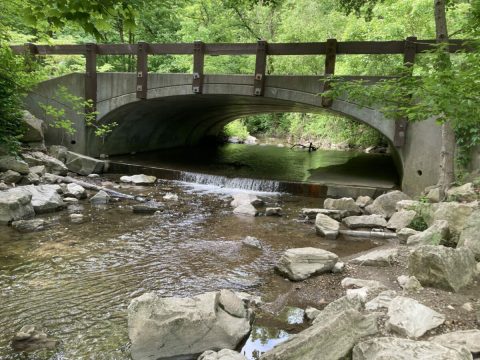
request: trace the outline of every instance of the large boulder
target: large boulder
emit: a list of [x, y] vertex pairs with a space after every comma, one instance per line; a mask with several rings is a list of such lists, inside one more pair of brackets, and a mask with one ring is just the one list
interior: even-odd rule
[[353, 259], [349, 262], [352, 264], [368, 266], [373, 266], [384, 267], [393, 265], [397, 258], [398, 254], [398, 248], [392, 248], [390, 249], [384, 249], [374, 250]]
[[239, 215], [246, 216], [250, 216], [254, 217], [258, 215], [258, 212], [254, 206], [248, 203], [244, 203], [236, 207], [233, 211], [234, 214]]
[[362, 304], [357, 301], [343, 297], [330, 304], [321, 312], [316, 317], [312, 326], [301, 332], [292, 336], [287, 340], [261, 356], [260, 360], [290, 360], [321, 359], [336, 360], [344, 359], [351, 351], [353, 347], [358, 341], [364, 337], [376, 334], [378, 332], [377, 323], [377, 315], [373, 314], [365, 315], [358, 311]]
[[366, 228], [384, 228], [388, 225], [384, 217], [380, 215], [363, 215], [361, 216], [350, 216], [343, 219], [343, 223], [350, 229]]
[[430, 227], [436, 221], [440, 220], [444, 220], [448, 222], [452, 237], [459, 236], [466, 224], [467, 220], [473, 212], [478, 209], [478, 203], [473, 203], [444, 202], [442, 203], [436, 204], [432, 208], [432, 214], [424, 219]]
[[5, 225], [12, 221], [32, 218], [35, 214], [33, 207], [31, 203], [32, 195], [30, 194], [19, 191], [16, 189], [9, 190], [0, 192], [0, 224]]
[[324, 204], [324, 209], [338, 210], [345, 211], [349, 215], [358, 215], [363, 213], [361, 209], [352, 198], [347, 198], [345, 197], [337, 199], [329, 198], [325, 199]]
[[387, 228], [395, 230], [406, 228], [410, 225], [417, 215], [417, 212], [413, 210], [402, 210], [393, 214], [392, 216], [389, 220], [387, 226]]
[[417, 248], [410, 254], [408, 261], [408, 268], [410, 275], [415, 276], [423, 286], [429, 286], [457, 292], [457, 291], [471, 283], [476, 273], [476, 265], [475, 258], [470, 249], [464, 247], [456, 249], [450, 248], [443, 246], [424, 245]]
[[8, 155], [3, 155], [5, 156], [0, 156], [0, 171], [6, 171], [11, 170], [24, 175], [28, 174], [29, 170], [29, 165], [24, 161], [17, 157]]
[[416, 338], [420, 337], [428, 331], [437, 327], [444, 323], [445, 319], [445, 316], [420, 303], [413, 299], [405, 297], [399, 296], [391, 301], [388, 307], [388, 319], [386, 323], [387, 328], [403, 336], [411, 338]]
[[73, 197], [79, 199], [83, 199], [87, 197], [87, 194], [85, 189], [80, 185], [73, 183], [69, 183], [68, 185], [67, 183], [65, 195], [67, 197]]
[[359, 343], [354, 347], [352, 357], [353, 360], [405, 360], [421, 359], [430, 360], [472, 360], [471, 356], [465, 348], [453, 349], [434, 343], [426, 341], [417, 341], [392, 337], [382, 337], [365, 340]]
[[65, 163], [68, 169], [73, 172], [82, 175], [87, 176], [91, 174], [99, 174], [103, 172], [105, 163], [104, 161], [100, 160], [80, 154], [74, 152], [68, 151], [66, 155], [66, 159]]
[[42, 125], [43, 125], [43, 121], [37, 118], [27, 111], [24, 111], [23, 118], [23, 122], [25, 126], [25, 131], [23, 135], [21, 140], [26, 143], [33, 142], [44, 142], [44, 137]]
[[213, 349], [235, 349], [251, 330], [251, 314], [249, 310], [240, 298], [228, 290], [229, 295], [223, 296], [222, 292], [209, 292], [189, 298], [180, 298], [176, 297], [164, 298], [154, 292], [146, 293], [132, 300], [128, 308], [128, 322], [129, 336], [131, 343], [131, 355], [134, 360], [169, 359], [195, 359], [203, 352]]
[[48, 148], [48, 154], [53, 157], [59, 160], [64, 163], [66, 162], [67, 158], [68, 149], [66, 147], [59, 145], [53, 145]]
[[461, 232], [459, 241], [457, 247], [465, 247], [470, 249], [473, 253], [478, 261], [480, 261], [480, 210], [476, 210], [476, 211], [472, 213], [466, 222], [465, 226], [462, 232]]
[[232, 207], [236, 207], [247, 204], [254, 206], [259, 206], [263, 205], [263, 201], [253, 194], [241, 192], [242, 193], [237, 193], [233, 195], [233, 199], [230, 204]]
[[474, 187], [473, 183], [466, 183], [464, 185], [448, 189], [447, 194], [447, 198], [450, 200], [461, 201], [465, 201], [469, 202], [474, 201], [478, 199], [478, 195]]
[[397, 190], [398, 191], [393, 191], [382, 195], [376, 198], [372, 204], [367, 206], [365, 209], [369, 214], [375, 214], [384, 216], [385, 218], [389, 218], [395, 213], [396, 209], [396, 205], [399, 201], [406, 200], [410, 200], [410, 197], [402, 192]]
[[429, 228], [422, 232], [409, 236], [406, 242], [408, 246], [433, 245], [445, 244], [448, 242], [450, 234], [448, 222], [444, 220], [440, 220], [433, 223]]
[[338, 236], [340, 226], [339, 222], [324, 214], [318, 213], [316, 217], [315, 224], [316, 233], [321, 236], [325, 237], [326, 239], [330, 239], [335, 240]]
[[331, 252], [321, 249], [309, 247], [303, 248], [295, 248], [286, 250], [281, 257], [276, 265], [276, 270], [285, 275], [291, 280], [296, 281], [304, 280], [313, 275], [331, 271], [338, 259], [337, 255]]
[[120, 181], [122, 182], [129, 183], [136, 185], [153, 185], [156, 181], [156, 177], [142, 174], [137, 174], [139, 175], [125, 176], [120, 177]]
[[62, 199], [58, 192], [60, 188], [58, 185], [42, 185], [38, 186], [30, 185], [18, 187], [14, 190], [31, 195], [31, 202], [36, 214], [52, 212], [63, 208], [65, 204]]
[[431, 341], [438, 344], [451, 348], [458, 349], [464, 347], [472, 353], [476, 354], [480, 354], [480, 329], [473, 329], [471, 330], [463, 330], [447, 333], [440, 335], [435, 336], [429, 339]]
[[57, 159], [51, 156], [39, 151], [33, 151], [35, 152], [24, 153], [23, 157], [29, 166], [37, 166], [44, 165], [48, 173], [64, 176], [67, 175], [68, 170], [64, 163]]

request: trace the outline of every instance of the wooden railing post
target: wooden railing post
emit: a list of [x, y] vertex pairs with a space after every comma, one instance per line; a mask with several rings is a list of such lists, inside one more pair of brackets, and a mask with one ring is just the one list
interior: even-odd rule
[[144, 42], [139, 42], [137, 46], [137, 80], [136, 93], [136, 97], [140, 99], [147, 99], [148, 81], [148, 43]]
[[[416, 56], [416, 45], [417, 37], [408, 37], [405, 41], [404, 57], [405, 75], [410, 77], [413, 73], [413, 68]], [[393, 142], [395, 147], [400, 148], [404, 146], [406, 141], [406, 133], [408, 126], [408, 122], [406, 118], [402, 118], [395, 121], [395, 129], [394, 140]]]
[[[330, 82], [326, 79], [330, 76], [334, 75], [335, 71], [335, 67], [337, 50], [337, 39], [328, 39], [326, 43], [326, 55], [325, 62], [324, 81], [323, 92], [330, 90]], [[332, 104], [332, 100], [327, 98], [322, 97], [322, 106], [326, 107], [330, 107]]]
[[86, 50], [85, 54], [86, 58], [86, 66], [85, 89], [85, 100], [93, 100], [93, 109], [89, 109], [95, 111], [96, 107], [97, 95], [97, 81], [96, 58], [96, 44], [92, 43], [88, 43], [86, 46]]
[[205, 44], [201, 41], [194, 41], [193, 58], [193, 74], [192, 89], [193, 93], [197, 94], [201, 94], [203, 92], [204, 70]]
[[265, 84], [265, 80], [267, 61], [267, 53], [268, 45], [267, 41], [261, 40], [257, 42], [256, 60], [254, 80], [254, 96], [263, 96], [264, 92]]

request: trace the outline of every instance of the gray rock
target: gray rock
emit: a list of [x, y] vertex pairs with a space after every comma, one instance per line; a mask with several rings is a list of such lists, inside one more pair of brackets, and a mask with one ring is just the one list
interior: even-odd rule
[[444, 323], [445, 319], [445, 316], [420, 303], [413, 299], [405, 297], [399, 296], [391, 301], [388, 308], [388, 319], [386, 323], [387, 328], [403, 336], [411, 338], [417, 338], [422, 336], [428, 331], [437, 327]]
[[73, 223], [83, 223], [85, 219], [84, 220], [84, 216], [81, 214], [73, 213], [75, 214], [70, 214], [70, 221]]
[[41, 178], [36, 173], [30, 172], [28, 173], [30, 174], [25, 175], [22, 180], [21, 183], [23, 185], [38, 185], [40, 182]]
[[430, 338], [429, 340], [433, 342], [449, 348], [458, 349], [464, 347], [471, 353], [477, 354], [480, 353], [480, 329], [473, 329], [471, 330], [464, 330], [447, 333]]
[[417, 248], [410, 254], [408, 262], [408, 268], [410, 275], [415, 276], [423, 286], [427, 286], [436, 287], [456, 292], [469, 284], [473, 280], [476, 270], [476, 263], [473, 253], [467, 248], [462, 248], [456, 249], [440, 246], [425, 245]]
[[466, 183], [464, 185], [448, 189], [447, 193], [447, 197], [449, 200], [462, 201], [470, 202], [478, 199], [478, 195], [475, 190], [473, 183]]
[[360, 196], [356, 199], [355, 203], [361, 208], [364, 208], [369, 205], [373, 202], [373, 199], [369, 196]]
[[68, 150], [66, 147], [59, 145], [53, 145], [48, 148], [48, 154], [53, 157], [59, 160], [64, 163], [67, 161], [67, 156]]
[[44, 137], [42, 125], [43, 125], [43, 121], [37, 118], [27, 111], [24, 111], [23, 116], [23, 122], [25, 126], [25, 131], [23, 135], [21, 140], [26, 143], [33, 142], [44, 142]]
[[153, 185], [156, 181], [156, 177], [154, 176], [150, 176], [142, 174], [137, 174], [139, 175], [125, 176], [120, 177], [120, 181], [123, 182], [127, 183], [131, 183], [135, 185]]
[[205, 352], [200, 355], [197, 360], [247, 360], [243, 355], [239, 353], [229, 349], [223, 349], [217, 352], [210, 350], [209, 350]]
[[419, 205], [422, 204], [418, 201], [414, 200], [402, 200], [397, 202], [395, 207], [396, 211], [409, 210], [416, 210]]
[[332, 269], [332, 273], [340, 273], [344, 271], [345, 267], [345, 263], [343, 262], [337, 261], [337, 262]]
[[263, 249], [262, 243], [256, 238], [251, 236], [247, 236], [242, 240], [242, 244], [246, 246], [252, 247], [258, 249]]
[[233, 213], [237, 215], [248, 216], [250, 216], [254, 217], [258, 215], [258, 212], [254, 206], [250, 204], [246, 203], [238, 206], [233, 210]]
[[31, 202], [36, 214], [45, 213], [51, 212], [59, 210], [65, 206], [65, 204], [61, 197], [58, 193], [59, 187], [58, 185], [40, 185], [38, 186], [28, 185], [26, 186], [17, 187], [16, 190], [31, 195]]
[[133, 360], [162, 359], [170, 358], [193, 359], [203, 352], [212, 349], [235, 349], [250, 331], [251, 314], [249, 310], [245, 312], [246, 316], [242, 318], [231, 315], [220, 306], [220, 294], [216, 292], [209, 292], [189, 298], [163, 298], [155, 293], [146, 293], [139, 297], [132, 300], [128, 308], [128, 325], [131, 344], [131, 355]]
[[11, 170], [24, 175], [28, 174], [29, 170], [29, 167], [27, 163], [19, 158], [13, 156], [7, 155], [3, 156], [0, 156], [0, 171], [6, 171]]
[[8, 170], [0, 174], [0, 181], [2, 181], [7, 184], [14, 184], [18, 183], [22, 179], [22, 175], [19, 173], [15, 171], [11, 170]]
[[347, 211], [349, 216], [350, 215], [357, 215], [362, 214], [362, 211], [352, 198], [343, 198], [337, 199], [327, 198], [324, 202], [324, 208], [328, 209], [337, 210]]
[[351, 260], [350, 263], [358, 265], [369, 266], [376, 266], [380, 267], [391, 266], [396, 260], [398, 256], [398, 248], [392, 248], [390, 249], [386, 249], [374, 250]]
[[373, 214], [381, 215], [386, 218], [390, 218], [394, 214], [396, 210], [396, 205], [399, 201], [406, 200], [410, 200], [409, 196], [400, 191], [393, 191], [382, 195], [375, 199], [373, 203], [365, 208], [368, 213]]
[[32, 218], [35, 214], [33, 207], [31, 203], [32, 195], [28, 193], [26, 193], [19, 191], [16, 188], [5, 191], [0, 192], [0, 224], [6, 225], [10, 222], [16, 220], [27, 219]]
[[98, 174], [104, 172], [105, 161], [97, 159], [80, 154], [68, 151], [66, 155], [66, 159], [65, 163], [68, 169], [69, 170], [78, 174], [85, 176], [87, 176], [93, 173]]
[[443, 220], [439, 220], [434, 223], [426, 230], [417, 234], [408, 237], [406, 244], [410, 246], [429, 245], [433, 245], [446, 244], [450, 236], [449, 226], [447, 221]]
[[165, 200], [170, 201], [178, 201], [178, 199], [179, 199], [177, 194], [172, 193], [168, 193], [163, 196], [164, 201]]
[[348, 277], [345, 277], [341, 282], [341, 286], [346, 289], [351, 288], [364, 288], [362, 287], [372, 288], [385, 289], [385, 286], [380, 282], [376, 280], [367, 280]]
[[439, 203], [442, 199], [442, 194], [440, 190], [440, 188], [436, 187], [431, 189], [430, 189], [427, 194], [426, 197], [431, 203]]
[[280, 207], [267, 207], [265, 211], [265, 215], [268, 216], [282, 216], [282, 208]]
[[313, 321], [321, 312], [322, 311], [313, 307], [307, 307], [305, 310], [305, 316], [309, 321]]
[[451, 235], [455, 236], [459, 236], [465, 226], [468, 219], [473, 212], [478, 209], [478, 203], [470, 203], [466, 204], [455, 202], [444, 202], [436, 205], [433, 209], [433, 215], [425, 219], [428, 225], [431, 226], [434, 222], [439, 220], [443, 220], [447, 221], [450, 229]]
[[219, 293], [218, 302], [220, 307], [229, 314], [237, 318], [244, 318], [248, 317], [248, 310], [245, 303], [241, 298], [237, 296], [237, 294], [230, 290], [222, 289]]
[[406, 228], [410, 225], [417, 215], [417, 212], [413, 210], [402, 210], [393, 214], [391, 218], [389, 220], [387, 224], [387, 228], [395, 230]]
[[15, 351], [29, 352], [41, 349], [53, 349], [57, 345], [58, 341], [52, 338], [49, 338], [46, 333], [38, 329], [32, 325], [26, 325], [21, 328], [19, 332], [17, 332], [12, 341], [11, 345]]
[[326, 239], [330, 239], [335, 240], [338, 236], [339, 231], [340, 227], [340, 223], [326, 215], [318, 213], [316, 217], [315, 224], [315, 229], [317, 234], [326, 238]]
[[251, 205], [255, 207], [261, 206], [265, 203], [255, 195], [247, 193], [238, 193], [233, 195], [233, 199], [231, 203], [229, 204], [233, 207], [237, 207], [243, 205]]
[[377, 325], [377, 316], [373, 314], [365, 315], [354, 309], [350, 309], [342, 311], [324, 314], [325, 310], [317, 316], [312, 326], [301, 332], [292, 336], [286, 341], [278, 345], [273, 349], [263, 354], [260, 358], [262, 360], [289, 360], [322, 359], [336, 360], [344, 359], [351, 351], [354, 345], [363, 337], [373, 335], [378, 332]]
[[375, 311], [383, 309], [388, 309], [389, 306], [391, 302], [397, 295], [396, 291], [392, 290], [388, 290], [382, 292], [378, 294], [379, 295], [365, 304], [365, 310], [370, 311]]
[[276, 270], [285, 275], [291, 280], [298, 281], [306, 279], [315, 274], [319, 274], [331, 271], [338, 259], [337, 255], [331, 252], [321, 249], [309, 247], [303, 248], [295, 248], [286, 250], [279, 260], [276, 266]]
[[472, 360], [471, 356], [466, 349], [462, 348], [456, 350], [434, 343], [426, 341], [416, 341], [408, 339], [403, 339], [392, 337], [383, 337], [365, 340], [359, 343], [353, 348], [352, 360], [387, 360], [393, 359], [398, 360], [429, 359], [434, 360]]
[[110, 195], [108, 195], [105, 191], [101, 190], [94, 195], [94, 196], [90, 198], [90, 202], [95, 205], [106, 204], [108, 204], [110, 200]]
[[66, 166], [59, 160], [51, 156], [47, 155], [42, 152], [34, 151], [35, 152], [24, 153], [23, 157], [29, 166], [35, 166], [44, 165], [47, 171], [52, 174], [64, 176], [67, 175], [68, 170]]
[[156, 212], [157, 211], [163, 211], [165, 207], [161, 204], [153, 202], [146, 202], [148, 203], [136, 204], [132, 206], [133, 213], [151, 214]]
[[315, 219], [317, 215], [318, 214], [322, 214], [328, 216], [333, 219], [339, 221], [345, 217], [348, 213], [347, 211], [339, 210], [326, 209], [314, 208], [306, 208], [302, 209], [302, 215], [308, 218], [309, 219]]
[[45, 173], [42, 179], [45, 183], [50, 184], [56, 184], [60, 182], [61, 182], [60, 176], [48, 173]]
[[8, 190], [10, 187], [6, 185], [3, 181], [0, 181], [0, 191]]
[[87, 197], [87, 194], [85, 189], [80, 185], [74, 183], [71, 183], [67, 184], [66, 189], [65, 196], [69, 197], [73, 197], [79, 199], [83, 199]]
[[402, 275], [397, 278], [397, 281], [404, 291], [408, 292], [417, 292], [423, 288], [418, 279], [414, 276], [413, 276]]
[[26, 233], [40, 231], [44, 230], [50, 225], [46, 220], [40, 219], [34, 219], [30, 220], [17, 220], [12, 222], [12, 227], [16, 230], [22, 233]]
[[470, 249], [473, 253], [478, 261], [480, 261], [480, 210], [475, 210], [470, 216], [467, 220], [465, 226], [460, 235], [460, 238], [457, 247], [465, 247]]
[[406, 244], [408, 240], [410, 237], [419, 233], [419, 231], [409, 228], [402, 228], [404, 229], [400, 229], [397, 233], [397, 237], [399, 240], [400, 244]]
[[313, 323], [323, 323], [327, 322], [331, 319], [336, 317], [338, 314], [349, 310], [362, 311], [363, 307], [363, 303], [359, 299], [355, 298], [348, 298], [347, 296], [343, 296], [330, 303], [317, 315], [313, 321]]
[[361, 216], [352, 216], [344, 218], [343, 221], [344, 224], [351, 229], [366, 228], [384, 228], [388, 225], [384, 217], [380, 215], [363, 215]]

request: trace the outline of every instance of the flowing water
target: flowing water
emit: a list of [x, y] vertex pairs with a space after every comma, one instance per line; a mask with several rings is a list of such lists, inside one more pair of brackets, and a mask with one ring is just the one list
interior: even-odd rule
[[[377, 245], [369, 241], [326, 240], [316, 236], [313, 224], [298, 220], [302, 207], [319, 207], [322, 200], [271, 192], [258, 193], [268, 206], [283, 206], [284, 217], [265, 217], [247, 218], [235, 216], [229, 204], [233, 190], [209, 185], [198, 185], [173, 181], [161, 181], [153, 187], [122, 186], [120, 191], [147, 196], [160, 201], [167, 192], [177, 193], [179, 201], [165, 201], [165, 209], [162, 213], [150, 215], [132, 214], [131, 202], [125, 200], [112, 203], [106, 206], [91, 206], [87, 199], [69, 206], [65, 211], [39, 216], [53, 222], [47, 231], [20, 235], [9, 227], [2, 227], [0, 234], [0, 353], [0, 359], [130, 359], [126, 309], [131, 299], [149, 291], [157, 291], [166, 296], [186, 296], [226, 288], [259, 295], [268, 303], [290, 290], [293, 285], [274, 273], [273, 265], [283, 251], [289, 248], [311, 246], [323, 248], [344, 256], [371, 248]], [[47, 330], [49, 335], [61, 341], [55, 350], [43, 350], [28, 354], [13, 352], [9, 342], [17, 330], [27, 324], [37, 325]], [[288, 337], [286, 330], [257, 324], [243, 350], [250, 359]], [[260, 251], [242, 245], [241, 240], [247, 236], [255, 236], [263, 242], [264, 249]], [[69, 213], [83, 213], [86, 220], [82, 225], [69, 222]], [[299, 316], [294, 309], [285, 316], [287, 322]], [[117, 180], [118, 176], [111, 175], [112, 180]]]

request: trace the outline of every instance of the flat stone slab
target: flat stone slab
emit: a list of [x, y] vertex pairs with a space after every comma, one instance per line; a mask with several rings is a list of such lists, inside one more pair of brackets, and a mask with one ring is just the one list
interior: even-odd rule
[[315, 274], [319, 274], [331, 271], [338, 259], [337, 255], [331, 252], [321, 249], [309, 247], [303, 248], [295, 248], [286, 250], [279, 260], [276, 266], [276, 270], [288, 277], [290, 280], [297, 281], [303, 280]]
[[321, 236], [325, 237], [327, 239], [335, 240], [338, 236], [339, 231], [340, 227], [340, 223], [326, 215], [318, 213], [316, 217], [315, 224], [316, 233]]
[[120, 177], [120, 181], [122, 182], [129, 183], [136, 185], [153, 185], [156, 181], [157, 178], [154, 176], [150, 176], [142, 174], [137, 174], [139, 175], [125, 176]]
[[464, 330], [452, 332], [432, 337], [429, 340], [435, 343], [448, 347], [456, 349], [463, 347], [467, 348], [471, 353], [480, 354], [480, 329], [473, 329], [471, 330]]
[[360, 256], [350, 261], [351, 265], [352, 264], [367, 266], [377, 266], [381, 267], [390, 266], [396, 261], [398, 254], [398, 249], [394, 248], [388, 249], [375, 250]]
[[380, 338], [368, 339], [357, 344], [353, 350], [353, 360], [391, 360], [412, 360], [416, 359], [435, 360], [471, 360], [471, 356], [465, 348], [456, 350], [443, 346], [439, 344], [427, 341], [417, 341], [392, 337], [382, 337]]
[[383, 228], [387, 227], [387, 222], [383, 216], [379, 215], [364, 215], [360, 216], [352, 216], [344, 218], [343, 222], [347, 227], [351, 229], [368, 228]]
[[390, 229], [397, 230], [401, 229], [406, 228], [410, 225], [417, 215], [417, 212], [413, 210], [402, 210], [393, 214], [391, 218], [389, 220], [386, 227]]
[[399, 296], [391, 301], [388, 308], [388, 319], [386, 323], [387, 328], [403, 336], [411, 338], [417, 338], [423, 335], [428, 331], [437, 327], [444, 323], [445, 319], [444, 315], [437, 312], [413, 299], [405, 297]]

